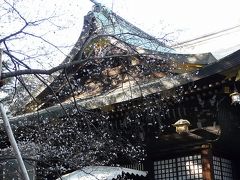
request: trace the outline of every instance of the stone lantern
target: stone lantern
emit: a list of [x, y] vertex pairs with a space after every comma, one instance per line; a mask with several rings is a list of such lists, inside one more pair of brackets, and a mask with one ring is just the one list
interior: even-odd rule
[[178, 134], [187, 133], [189, 131], [188, 128], [190, 126], [190, 122], [189, 121], [184, 119], [181, 119], [179, 120], [172, 125], [175, 127], [176, 127], [176, 131]]

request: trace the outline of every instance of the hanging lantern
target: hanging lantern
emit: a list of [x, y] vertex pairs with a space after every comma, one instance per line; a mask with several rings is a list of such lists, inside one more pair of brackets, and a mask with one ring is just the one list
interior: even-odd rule
[[190, 126], [190, 122], [189, 121], [184, 119], [181, 119], [179, 120], [172, 125], [175, 127], [176, 127], [176, 131], [178, 134], [187, 133], [188, 133], [189, 129], [187, 128]]
[[232, 104], [240, 104], [240, 92], [239, 94], [236, 90], [234, 93], [230, 94], [230, 96], [232, 100]]

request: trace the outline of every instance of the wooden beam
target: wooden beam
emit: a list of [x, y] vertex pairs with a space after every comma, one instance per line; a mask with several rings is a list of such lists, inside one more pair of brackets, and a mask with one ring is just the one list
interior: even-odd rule
[[202, 162], [203, 176], [203, 180], [214, 180], [213, 174], [213, 170], [212, 153], [211, 147], [208, 143], [207, 145], [203, 145], [204, 149], [203, 148], [201, 152], [202, 158]]

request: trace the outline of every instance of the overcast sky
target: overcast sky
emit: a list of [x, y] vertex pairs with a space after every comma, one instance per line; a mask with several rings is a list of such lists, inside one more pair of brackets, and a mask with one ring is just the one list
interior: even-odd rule
[[[236, 0], [180, 0], [143, 0], [139, 1], [135, 0], [98, 0], [98, 1], [110, 8], [115, 12], [134, 24], [135, 24], [144, 30], [155, 36], [159, 36], [163, 31], [166, 33], [173, 32], [172, 36], [176, 42], [181, 42], [189, 40], [226, 29], [240, 25], [240, 15], [239, 11], [240, 1]], [[227, 54], [240, 48], [240, 27], [232, 29], [231, 31], [227, 31], [207, 38], [211, 40], [201, 39], [201, 42], [196, 43], [192, 46], [184, 46], [184, 48], [177, 50], [183, 53], [191, 53], [212, 52], [215, 56], [220, 57], [224, 56]]]
[[[183, 0], [177, 0], [95, 0], [104, 5], [133, 24], [154, 36], [159, 37], [163, 36], [163, 34], [170, 33], [168, 37], [176, 43], [183, 42], [234, 27], [239, 26], [239, 27], [206, 38], [191, 42], [194, 45], [185, 44], [180, 48], [176, 50], [181, 53], [195, 53], [212, 52], [218, 59], [236, 50], [240, 49], [240, 15], [239, 11], [240, 3], [238, 0]], [[77, 27], [82, 27], [83, 17], [87, 11], [91, 9], [92, 3], [88, 0], [71, 0], [71, 2], [79, 5], [74, 7], [74, 13], [79, 20], [76, 24]], [[58, 3], [65, 0], [59, 0]], [[75, 28], [74, 30], [80, 31], [80, 30]], [[67, 6], [64, 4], [63, 8]]]

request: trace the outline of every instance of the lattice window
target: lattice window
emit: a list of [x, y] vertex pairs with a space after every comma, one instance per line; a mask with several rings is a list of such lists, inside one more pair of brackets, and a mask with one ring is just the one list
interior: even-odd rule
[[154, 163], [154, 168], [155, 180], [163, 180], [167, 179], [172, 180], [188, 180], [192, 179], [199, 180], [203, 179], [202, 176], [202, 166], [201, 155], [195, 155], [191, 156], [188, 156], [171, 159], [166, 160], [156, 161]]
[[169, 160], [155, 161], [154, 164], [155, 179], [158, 180], [167, 179], [172, 180], [176, 179], [177, 175], [176, 164], [176, 159], [167, 159]]
[[214, 176], [215, 180], [232, 180], [233, 178], [232, 170], [232, 166], [231, 161], [227, 159], [214, 156], [213, 157], [213, 162]]

